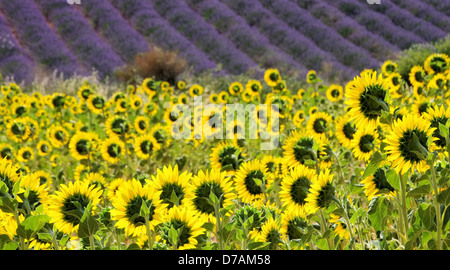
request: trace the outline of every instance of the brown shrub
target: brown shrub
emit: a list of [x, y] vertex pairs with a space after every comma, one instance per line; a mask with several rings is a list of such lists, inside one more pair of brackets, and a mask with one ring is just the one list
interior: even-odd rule
[[154, 48], [147, 52], [138, 54], [133, 61], [118, 71], [116, 73], [116, 77], [128, 83], [136, 83], [140, 77], [140, 79], [151, 77], [156, 80], [167, 81], [171, 84], [175, 84], [176, 77], [184, 71], [186, 67], [186, 60], [178, 56], [178, 52], [169, 51], [158, 48]]

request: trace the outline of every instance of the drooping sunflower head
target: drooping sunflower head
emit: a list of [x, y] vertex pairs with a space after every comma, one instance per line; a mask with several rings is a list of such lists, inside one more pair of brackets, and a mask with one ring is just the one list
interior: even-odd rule
[[336, 132], [335, 134], [338, 140], [344, 147], [349, 148], [350, 148], [356, 132], [356, 126], [350, 119], [350, 117], [347, 113], [343, 116], [337, 117], [335, 121]]
[[[152, 229], [163, 221], [162, 213], [165, 206], [160, 199], [160, 192], [156, 191], [153, 185], [149, 184], [142, 185], [140, 181], [133, 179], [129, 181], [121, 181], [113, 198], [112, 197], [112, 202], [114, 209], [111, 210], [111, 219], [117, 221], [115, 225], [116, 227], [125, 229], [125, 234], [131, 236], [137, 236], [142, 234], [146, 234], [146, 220], [147, 218], [151, 229]], [[143, 216], [142, 214], [141, 207], [145, 204], [149, 210], [148, 216]]]
[[317, 178], [313, 181], [309, 191], [310, 191], [306, 199], [306, 203], [305, 208], [306, 212], [310, 214], [314, 214], [316, 212], [320, 209], [323, 209], [328, 207], [334, 199], [335, 192], [335, 188], [333, 183], [333, 179], [334, 175], [329, 172], [331, 171], [327, 169], [320, 172]]
[[[166, 219], [161, 228], [162, 232], [162, 239], [165, 240], [168, 245], [174, 246], [178, 249], [182, 250], [187, 249], [195, 249], [199, 243], [199, 237], [204, 234], [205, 230], [202, 226], [204, 225], [205, 220], [197, 215], [190, 208], [184, 207], [172, 207], [168, 212]], [[174, 230], [178, 232], [175, 239], [169, 236], [169, 231]]]
[[431, 125], [430, 121], [422, 117], [418, 117], [412, 114], [408, 114], [401, 119], [396, 120], [393, 125], [392, 130], [387, 136], [385, 140], [387, 144], [385, 148], [388, 154], [387, 160], [391, 162], [391, 166], [399, 173], [403, 174], [410, 170], [414, 171], [416, 169], [421, 173], [425, 172], [428, 168], [426, 161], [428, 153], [433, 149], [434, 145], [433, 141], [437, 139], [432, 136], [435, 129], [430, 127]]
[[242, 163], [244, 159], [244, 155], [243, 150], [238, 146], [236, 142], [220, 142], [217, 146], [212, 149], [212, 153], [210, 155], [210, 160], [212, 168], [218, 170], [225, 171], [232, 176]]
[[[231, 178], [226, 175], [226, 173], [221, 171], [212, 169], [212, 170], [204, 172], [201, 169], [192, 179], [192, 184], [190, 187], [190, 192], [194, 197], [190, 200], [190, 204], [196, 213], [210, 218], [214, 223], [215, 207], [222, 208], [233, 204], [233, 200], [235, 197], [232, 187], [233, 182]], [[210, 199], [215, 196], [217, 199], [218, 206], [213, 205], [216, 203]]]
[[252, 159], [254, 160], [247, 161], [241, 164], [235, 175], [235, 189], [237, 192], [238, 198], [244, 203], [252, 203], [259, 204], [263, 203], [265, 196], [265, 191], [269, 188], [272, 183], [272, 179], [268, 177], [268, 173], [267, 169], [263, 163], [258, 159]]
[[380, 75], [377, 76], [377, 71], [367, 72], [361, 74], [361, 77], [356, 77], [348, 86], [348, 90], [346, 90], [346, 95], [347, 99], [345, 102], [349, 107], [348, 113], [357, 126], [366, 126], [373, 129], [375, 129], [383, 110], [389, 112], [389, 105], [387, 100], [387, 96], [389, 91], [389, 82]]
[[51, 201], [47, 212], [51, 219], [49, 223], [54, 223], [54, 226], [60, 231], [68, 234], [72, 234], [78, 230], [79, 224], [84, 213], [87, 209], [88, 205], [91, 204], [92, 208], [89, 210], [94, 213], [100, 201], [101, 189], [97, 188], [85, 181], [74, 181], [76, 182], [71, 182], [67, 185], [63, 184], [59, 185], [60, 189], [53, 194], [50, 199]]
[[289, 170], [289, 172], [282, 177], [281, 186], [280, 196], [281, 200], [286, 207], [286, 211], [290, 212], [303, 213], [307, 197], [312, 183], [317, 176], [316, 171], [307, 167], [303, 165], [298, 165]]
[[[13, 193], [13, 188], [15, 184], [19, 181], [20, 174], [18, 171], [19, 168], [9, 160], [5, 158], [4, 158], [0, 160], [0, 181], [1, 181], [6, 184], [6, 187], [8, 187], [8, 193], [12, 195]], [[1, 193], [0, 191], [0, 195], [2, 195]]]
[[446, 70], [450, 67], [450, 57], [447, 55], [443, 53], [434, 53], [427, 57], [424, 63], [424, 67], [428, 74], [432, 74], [444, 72]]

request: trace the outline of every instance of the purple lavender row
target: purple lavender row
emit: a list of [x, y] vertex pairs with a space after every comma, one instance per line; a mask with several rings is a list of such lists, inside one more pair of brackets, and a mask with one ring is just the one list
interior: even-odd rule
[[25, 53], [20, 46], [14, 36], [7, 22], [0, 12], [0, 72], [3, 77], [12, 77], [11, 79], [18, 83], [24, 82], [26, 84], [30, 83], [33, 79], [34, 75], [33, 69], [34, 65], [33, 61], [28, 58]]
[[395, 45], [390, 43], [378, 35], [367, 31], [364, 27], [360, 25], [354, 20], [344, 14], [336, 8], [326, 3], [318, 2], [312, 2], [308, 5], [304, 5], [304, 0], [290, 0], [299, 6], [307, 10], [308, 12], [328, 26], [332, 28], [344, 38], [350, 41], [356, 45], [366, 49], [371, 55], [373, 57], [380, 61], [383, 61], [387, 58], [393, 57], [395, 53], [399, 51], [399, 48]]
[[357, 21], [361, 25], [362, 25], [370, 32], [378, 34], [391, 43], [396, 45], [401, 49], [407, 49], [412, 45], [418, 43], [424, 43], [425, 41], [412, 32], [406, 31], [402, 28], [396, 25], [385, 16], [370, 9], [368, 4], [361, 4], [353, 0], [342, 0], [338, 1], [332, 0], [318, 0], [327, 3], [337, 8], [343, 13]]
[[341, 36], [333, 30], [325, 25], [305, 10], [300, 8], [296, 4], [286, 0], [277, 0], [276, 2], [271, 0], [259, 0], [262, 5], [269, 10], [271, 10], [274, 14], [300, 33], [308, 37], [317, 44], [317, 46], [324, 50], [332, 53], [338, 61], [347, 66], [350, 66], [357, 70], [361, 70], [365, 68], [375, 68], [379, 66], [379, 62], [373, 58], [371, 56], [367, 51], [355, 45]]
[[77, 57], [82, 65], [89, 71], [92, 69], [96, 70], [102, 78], [113, 74], [114, 70], [124, 64], [120, 58], [109, 45], [100, 38], [84, 16], [73, 5], [68, 5], [66, 1], [60, 0], [36, 0], [39, 4], [43, 12], [52, 23], [59, 34], [71, 50]]
[[188, 39], [183, 36], [156, 12], [153, 7], [149, 2], [140, 0], [109, 0], [121, 13], [125, 18], [129, 20], [138, 32], [142, 35], [146, 37], [149, 42], [162, 48], [179, 52], [179, 55], [186, 58], [187, 62], [193, 66], [195, 72], [205, 71], [209, 69], [216, 68], [216, 64], [210, 60], [208, 56], [197, 48]]
[[321, 70], [324, 65], [332, 65], [334, 71], [340, 72], [343, 78], [351, 78], [357, 71], [340, 63], [330, 54], [320, 49], [310, 40], [291, 28], [284, 22], [275, 17], [272, 13], [268, 11], [256, 0], [221, 0], [239, 15], [246, 19], [247, 23], [252, 27], [256, 27], [263, 34], [268, 37], [272, 44], [276, 44], [281, 49], [292, 56], [295, 60], [300, 62], [310, 69]]
[[[401, 8], [407, 9], [410, 12], [415, 16], [421, 18], [430, 22], [436, 26], [440, 28], [446, 32], [450, 32], [450, 18], [447, 16], [450, 16], [450, 13], [446, 14], [442, 13], [441, 11], [437, 11], [432, 5], [424, 3], [418, 0], [390, 0], [394, 3]], [[450, 1], [448, 5], [450, 11]]]
[[117, 53], [123, 61], [127, 62], [133, 59], [136, 54], [150, 50], [149, 49], [149, 45], [145, 38], [138, 33], [121, 15], [119, 11], [110, 3], [106, 0], [98, 0], [94, 1], [84, 1], [81, 6], [85, 12], [85, 15], [90, 18], [96, 29], [98, 29], [103, 35], [103, 36]]
[[59, 38], [57, 34], [52, 31], [38, 8], [32, 0], [21, 0], [19, 1], [0, 1], [0, 7], [5, 15], [10, 18], [10, 22], [22, 44], [32, 53], [37, 62], [46, 68], [59, 72], [65, 76], [69, 76], [80, 70], [75, 57], [66, 46]]
[[[382, 5], [369, 5], [372, 9], [377, 11], [386, 16], [395, 24], [401, 27], [406, 30], [410, 31], [416, 34], [427, 42], [431, 41], [435, 41], [446, 36], [447, 33], [429, 22], [416, 17], [406, 10], [400, 8], [388, 0], [384, 0]], [[362, 3], [367, 3], [366, 0], [358, 0]]]
[[443, 13], [447, 14], [447, 16], [450, 16], [450, 3], [449, 1], [437, 0], [421, 0], [419, 1], [423, 2], [428, 5], [432, 5], [435, 9]]
[[237, 48], [245, 53], [249, 56], [263, 68], [277, 67], [281, 70], [290, 70], [294, 69], [302, 75], [306, 75], [307, 69], [301, 63], [297, 62], [291, 57], [269, 42], [268, 38], [260, 34], [258, 30], [247, 25], [245, 20], [243, 19], [225, 5], [217, 0], [187, 0], [187, 2], [193, 10], [203, 15], [204, 19], [214, 26], [219, 33], [233, 42]]
[[242, 52], [237, 49], [234, 44], [224, 37], [218, 34], [217, 31], [195, 12], [182, 0], [173, 0], [169, 1], [161, 0], [151, 0], [155, 9], [186, 37], [194, 43], [199, 48], [205, 52], [213, 60], [217, 63], [221, 63], [224, 69], [233, 74], [240, 74], [245, 72], [251, 68], [258, 66], [252, 59]]

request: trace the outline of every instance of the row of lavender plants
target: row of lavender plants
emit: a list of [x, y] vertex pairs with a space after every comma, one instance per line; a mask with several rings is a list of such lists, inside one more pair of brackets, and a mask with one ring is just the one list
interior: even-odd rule
[[258, 30], [270, 39], [273, 44], [277, 44], [277, 46], [293, 57], [297, 61], [301, 62], [309, 69], [314, 69], [318, 70], [322, 69], [324, 65], [332, 65], [334, 70], [341, 73], [343, 78], [349, 78], [355, 74], [355, 70], [338, 62], [333, 55], [317, 47], [316, 44], [290, 27], [284, 22], [277, 18], [270, 12], [265, 9], [257, 0], [220, 0], [245, 19], [250, 26], [258, 28]]
[[47, 17], [50, 22], [54, 25], [59, 35], [79, 60], [80, 64], [83, 65], [89, 73], [92, 69], [97, 71], [102, 78], [113, 73], [116, 68], [122, 66], [124, 63], [111, 47], [99, 37], [97, 33], [92, 27], [82, 13], [70, 5], [58, 0], [35, 0], [40, 6], [42, 11]]
[[161, 0], [151, 0], [155, 9], [175, 27], [179, 31], [199, 48], [203, 50], [212, 60], [223, 65], [223, 68], [231, 74], [239, 74], [245, 72], [251, 68], [258, 65], [245, 54], [236, 48], [234, 44], [223, 36], [219, 34], [216, 30], [194, 11], [182, 0], [173, 0], [169, 1]]
[[0, 74], [7, 74], [12, 78], [10, 79], [19, 83], [22, 82], [28, 83], [32, 81], [34, 75], [33, 70], [34, 63], [30, 58], [26, 56], [26, 52], [20, 46], [14, 36], [7, 22], [0, 12]]
[[134, 58], [136, 54], [150, 50], [149, 49], [149, 45], [146, 39], [140, 34], [125, 20], [117, 9], [107, 0], [97, 0], [95, 1], [85, 1], [80, 7], [85, 11], [85, 16], [90, 18], [95, 27], [102, 35], [121, 58], [124, 62], [128, 62]]
[[[440, 28], [446, 32], [450, 33], [450, 18], [447, 16], [450, 16], [450, 12], [442, 13], [446, 11], [441, 9], [437, 10], [429, 3], [427, 4], [419, 0], [390, 0], [398, 6], [411, 12], [414, 16], [419, 17], [428, 21]], [[450, 1], [448, 1], [447, 6], [448, 10], [450, 11]], [[445, 1], [438, 0], [444, 3]]]
[[202, 15], [205, 20], [214, 26], [217, 31], [235, 44], [237, 48], [245, 53], [263, 68], [267, 68], [276, 67], [281, 70], [286, 70], [286, 72], [294, 70], [302, 76], [306, 75], [307, 70], [300, 62], [296, 61], [289, 55], [282, 51], [273, 44], [271, 44], [269, 39], [265, 36], [259, 33], [258, 30], [247, 25], [245, 20], [239, 16], [227, 6], [217, 0], [187, 0], [187, 2], [193, 10]]
[[[435, 41], [446, 36], [448, 34], [441, 29], [435, 26], [431, 23], [415, 16], [406, 10], [399, 7], [390, 1], [388, 0], [383, 0], [382, 5], [367, 5], [372, 9], [384, 15], [391, 20], [394, 24], [399, 26], [406, 30], [406, 31], [410, 31], [416, 34], [424, 40], [427, 41]], [[360, 3], [367, 6], [366, 0], [359, 0]]]
[[15, 30], [15, 32], [22, 45], [26, 47], [27, 51], [32, 52], [34, 61], [47, 68], [61, 73], [65, 76], [69, 76], [79, 71], [79, 67], [76, 58], [73, 54], [60, 39], [57, 34], [52, 31], [36, 4], [31, 0], [22, 0], [18, 1], [0, 1], [0, 7], [7, 18], [9, 18], [9, 23]]
[[262, 5], [274, 13], [279, 18], [286, 22], [290, 26], [295, 29], [300, 33], [310, 38], [320, 48], [333, 54], [335, 58], [346, 66], [350, 66], [357, 70], [361, 70], [365, 68], [376, 68], [380, 63], [371, 56], [367, 51], [355, 45], [341, 36], [332, 29], [328, 27], [305, 10], [300, 8], [294, 3], [287, 0], [277, 0], [276, 2], [271, 0], [259, 0]]
[[370, 32], [378, 34], [391, 43], [396, 45], [401, 49], [408, 49], [413, 44], [426, 42], [424, 40], [412, 32], [406, 31], [402, 28], [394, 24], [385, 16], [367, 7], [368, 4], [364, 5], [358, 3], [352, 0], [342, 0], [338, 1], [332, 0], [320, 0], [321, 2], [325, 2], [337, 8], [346, 15], [355, 19], [358, 24], [362, 25]]
[[121, 13], [125, 18], [129, 20], [136, 30], [147, 39], [149, 43], [154, 44], [162, 48], [179, 52], [179, 55], [186, 58], [187, 62], [194, 67], [194, 72], [199, 72], [218, 67], [205, 53], [200, 50], [190, 41], [182, 35], [171, 25], [154, 10], [153, 6], [149, 2], [140, 0], [109, 0]]
[[441, 0], [419, 0], [422, 2], [428, 5], [433, 5], [435, 9], [441, 11], [449, 16], [450, 16], [450, 3], [449, 1]]
[[312, 15], [331, 28], [343, 37], [356, 45], [365, 49], [375, 58], [380, 61], [384, 61], [385, 59], [393, 57], [395, 53], [399, 51], [399, 49], [396, 45], [389, 42], [380, 36], [370, 32], [351, 18], [342, 13], [340, 10], [326, 3], [315, 1], [305, 4], [305, 0], [289, 0], [295, 3], [300, 7], [308, 11]]

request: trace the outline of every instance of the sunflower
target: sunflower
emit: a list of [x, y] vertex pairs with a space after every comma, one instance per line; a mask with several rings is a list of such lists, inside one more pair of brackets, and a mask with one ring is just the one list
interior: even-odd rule
[[53, 180], [50, 174], [50, 173], [47, 172], [42, 170], [38, 170], [32, 173], [35, 177], [39, 178], [38, 179], [40, 184], [41, 185], [45, 186], [46, 189], [51, 189], [52, 187]]
[[186, 87], [186, 82], [182, 80], [179, 80], [176, 85], [179, 90], [184, 90]]
[[13, 158], [14, 154], [14, 148], [8, 143], [0, 143], [0, 159], [5, 159], [10, 160]]
[[317, 72], [313, 70], [309, 70], [306, 76], [307, 83], [312, 84], [316, 83], [318, 78], [316, 73]]
[[146, 114], [150, 117], [156, 115], [156, 114], [158, 111], [158, 107], [155, 103], [150, 101], [145, 104], [143, 108], [144, 109], [144, 113]]
[[369, 161], [372, 156], [379, 146], [378, 138], [378, 134], [377, 130], [372, 130], [368, 128], [359, 128], [356, 132], [352, 141], [351, 146], [354, 156], [359, 160]]
[[278, 81], [282, 80], [281, 79], [281, 76], [278, 70], [273, 68], [270, 68], [266, 70], [264, 76], [264, 80], [267, 84], [269, 87], [273, 87], [277, 85]]
[[149, 130], [149, 126], [150, 120], [147, 116], [145, 116], [139, 115], [141, 116], [137, 116], [134, 121], [134, 127], [137, 133], [142, 134], [146, 133]]
[[[18, 171], [19, 167], [11, 162], [11, 161], [4, 158], [0, 160], [0, 181], [1, 181], [6, 184], [7, 189], [8, 187], [8, 192], [11, 196], [13, 193], [13, 189], [14, 185], [18, 182], [20, 177], [20, 173]], [[0, 191], [0, 195], [2, 195], [3, 197], [3, 195]]]
[[281, 224], [280, 233], [290, 240], [297, 240], [301, 239], [306, 232], [306, 229], [308, 225], [308, 221], [306, 218], [306, 214], [303, 209], [299, 212], [292, 212], [286, 211], [282, 213], [281, 220]]
[[431, 99], [424, 96], [416, 96], [413, 101], [411, 108], [412, 113], [417, 117], [421, 117], [424, 113], [428, 112], [428, 111], [432, 104], [431, 101]]
[[45, 156], [49, 155], [52, 151], [52, 147], [50, 143], [46, 140], [40, 140], [37, 144], [36, 148], [39, 156]]
[[134, 144], [134, 150], [137, 156], [141, 159], [145, 160], [149, 158], [155, 154], [161, 147], [161, 146], [151, 134], [145, 134], [136, 138]]
[[69, 182], [68, 185], [64, 184], [60, 184], [58, 191], [51, 195], [48, 209], [46, 212], [51, 219], [50, 220], [58, 230], [69, 235], [77, 231], [79, 226], [80, 221], [88, 205], [91, 204], [92, 209], [90, 209], [91, 213], [95, 212], [100, 201], [101, 191], [100, 189], [95, 187], [84, 181], [76, 181], [74, 182]]
[[124, 157], [126, 149], [125, 143], [116, 136], [112, 136], [105, 139], [101, 144], [100, 151], [102, 156], [104, 160], [111, 164], [115, 164], [119, 162]]
[[418, 117], [409, 113], [401, 119], [395, 120], [392, 129], [385, 139], [387, 145], [385, 148], [388, 154], [387, 160], [392, 163], [391, 166], [395, 168], [396, 172], [403, 174], [410, 170], [414, 171], [416, 168], [420, 173], [424, 173], [429, 167], [426, 162], [427, 156], [432, 149], [434, 144], [433, 141], [437, 139], [432, 136], [434, 132], [435, 128], [431, 128], [431, 122], [422, 117]]
[[21, 118], [18, 118], [11, 121], [12, 122], [7, 122], [6, 127], [6, 134], [8, 138], [9, 139], [13, 141], [18, 143], [26, 141], [29, 137], [31, 132], [29, 128], [25, 119]]
[[163, 169], [157, 169], [156, 175], [152, 175], [152, 183], [154, 184], [157, 191], [160, 192], [160, 198], [164, 204], [167, 204], [169, 209], [175, 206], [185, 207], [189, 202], [192, 198], [192, 194], [190, 193], [190, 189], [192, 174], [187, 171], [180, 174], [178, 170], [178, 165], [173, 166], [163, 166]]
[[316, 171], [313, 169], [308, 168], [303, 165], [298, 165], [293, 168], [286, 174], [282, 177], [281, 186], [281, 190], [279, 194], [282, 202], [286, 207], [286, 211], [291, 212], [303, 213], [304, 207], [306, 203], [305, 199], [307, 198], [311, 185], [314, 180], [317, 176]]
[[192, 85], [189, 89], [189, 93], [191, 97], [195, 97], [196, 96], [202, 95], [204, 91], [204, 87], [200, 85], [196, 84]]
[[156, 93], [157, 83], [151, 78], [145, 78], [142, 83], [141, 86], [144, 91], [148, 96], [151, 99]]
[[151, 129], [150, 130], [149, 134], [151, 134], [161, 146], [167, 146], [171, 143], [170, 136], [169, 126], [162, 125], [161, 123], [156, 123], [158, 124], [153, 125]]
[[69, 151], [72, 157], [77, 160], [88, 159], [96, 149], [96, 145], [98, 140], [98, 134], [91, 132], [77, 132], [71, 137], [69, 144]]
[[268, 248], [272, 250], [277, 248], [278, 247], [282, 245], [285, 240], [283, 235], [281, 234], [280, 229], [280, 224], [273, 217], [269, 217], [267, 221], [266, 220], [262, 226], [261, 225], [260, 241], [269, 243], [269, 244]]
[[47, 137], [53, 147], [58, 148], [59, 148], [65, 145], [69, 142], [70, 138], [69, 132], [62, 126], [61, 126], [57, 124], [53, 124], [47, 131]]
[[[33, 174], [28, 174], [21, 177], [20, 180], [19, 190], [16, 198], [19, 203], [19, 208], [27, 209], [34, 212], [39, 205], [47, 204], [49, 199], [49, 195], [45, 184], [41, 184], [39, 175]], [[22, 206], [26, 203], [26, 207]]]
[[209, 158], [211, 163], [211, 168], [218, 170], [225, 171], [232, 176], [239, 167], [243, 161], [245, 156], [242, 149], [238, 146], [236, 142], [228, 143], [230, 142], [219, 142], [219, 144], [213, 148]]
[[238, 96], [242, 92], [244, 88], [242, 84], [239, 82], [235, 82], [231, 83], [228, 89], [229, 93], [234, 96]]
[[233, 182], [231, 178], [226, 175], [226, 173], [221, 171], [212, 169], [212, 170], [204, 172], [201, 169], [191, 180], [190, 193], [194, 195], [190, 201], [192, 208], [197, 214], [205, 217], [212, 222], [215, 223], [215, 206], [211, 200], [212, 193], [218, 199], [219, 209], [229, 206], [234, 204], [233, 200], [235, 197], [232, 186]]
[[262, 90], [262, 85], [260, 81], [256, 80], [250, 80], [246, 83], [245, 88], [245, 90], [249, 92], [253, 96], [259, 96]]
[[127, 118], [124, 117], [119, 115], [115, 115], [108, 118], [106, 122], [105, 121], [105, 126], [106, 132], [109, 137], [116, 136], [127, 136], [131, 129], [132, 128]]
[[239, 168], [236, 172], [235, 177], [235, 189], [236, 189], [238, 198], [244, 203], [254, 203], [258, 205], [262, 203], [265, 198], [265, 194], [266, 190], [270, 187], [272, 183], [272, 179], [268, 175], [268, 171], [264, 164], [258, 159], [254, 159], [242, 163]]
[[309, 161], [313, 161], [318, 162], [318, 158], [317, 154], [321, 147], [323, 147], [324, 142], [322, 138], [315, 136], [310, 133], [300, 130], [294, 130], [285, 140], [282, 147], [283, 149], [283, 154], [286, 166], [289, 168], [299, 165], [299, 164], [306, 165], [305, 162]]
[[115, 103], [115, 112], [122, 113], [126, 113], [130, 106], [130, 101], [128, 97], [118, 99]]
[[344, 221], [343, 222], [341, 217], [332, 213], [330, 213], [330, 223], [334, 224], [334, 231], [340, 238], [347, 239], [347, 241], [350, 237], [350, 232], [347, 228], [347, 226], [345, 222]]
[[411, 69], [408, 76], [410, 84], [413, 86], [424, 86], [425, 84], [426, 71], [425, 70], [422, 66], [418, 65], [416, 65], [411, 68]]
[[386, 60], [383, 64], [381, 68], [382, 70], [383, 75], [386, 77], [388, 77], [393, 73], [397, 71], [398, 64], [394, 62], [391, 60]]
[[92, 94], [94, 95], [90, 95], [86, 103], [87, 103], [88, 109], [95, 114], [99, 114], [103, 113], [106, 108], [107, 103], [106, 102], [105, 98], [101, 95], [100, 95]]
[[[206, 230], [202, 227], [205, 221], [197, 215], [196, 215], [194, 211], [189, 208], [183, 207], [173, 207], [167, 211], [168, 213], [162, 226], [162, 239], [169, 245], [175, 248], [180, 250], [189, 249], [195, 249], [198, 244], [198, 239]], [[173, 230], [177, 231], [176, 239], [171, 235]]]
[[370, 202], [373, 198], [382, 194], [386, 194], [396, 198], [396, 191], [387, 180], [386, 173], [388, 166], [381, 166], [372, 174], [360, 181], [364, 186], [364, 193]]
[[400, 99], [404, 97], [405, 91], [403, 87], [403, 82], [401, 74], [397, 72], [393, 72], [387, 79], [389, 83], [389, 89], [391, 98]]
[[318, 176], [314, 180], [309, 190], [308, 197], [304, 200], [306, 201], [305, 208], [306, 212], [310, 214], [314, 214], [319, 209], [327, 208], [332, 201], [334, 200], [335, 188], [333, 184], [333, 179], [334, 175], [330, 174], [330, 170], [327, 169], [320, 172]]
[[305, 112], [303, 110], [299, 110], [297, 111], [296, 111], [293, 117], [293, 121], [294, 125], [298, 128], [301, 128], [303, 123], [305, 119]]
[[335, 121], [335, 124], [336, 130], [335, 134], [338, 140], [343, 146], [347, 148], [351, 148], [351, 145], [354, 138], [354, 136], [357, 130], [355, 125], [351, 120], [350, 122], [350, 117], [347, 113], [343, 116], [337, 117]]
[[329, 101], [330, 100], [332, 102], [337, 102], [343, 98], [344, 89], [343, 88], [341, 85], [332, 84], [327, 88], [326, 95]]
[[328, 130], [333, 122], [332, 116], [329, 114], [325, 112], [318, 112], [311, 115], [310, 116], [307, 122], [306, 128], [308, 132], [309, 132], [314, 136], [319, 138], [324, 136], [326, 137]]
[[214, 104], [218, 104], [219, 102], [219, 95], [216, 93], [212, 93], [209, 97], [209, 101]]
[[94, 94], [94, 91], [90, 85], [84, 84], [78, 89], [77, 93], [78, 97], [83, 101], [87, 101], [90, 97], [90, 96]]
[[435, 74], [432, 79], [428, 82], [427, 86], [427, 90], [434, 89], [442, 89], [446, 90], [447, 78], [444, 74], [440, 73], [436, 74]]
[[432, 74], [444, 72], [446, 70], [450, 67], [450, 57], [447, 55], [443, 53], [434, 53], [430, 55], [429, 55], [424, 62], [424, 67], [428, 74]]
[[[160, 199], [160, 192], [156, 191], [153, 185], [142, 185], [140, 181], [133, 179], [129, 181], [123, 181], [118, 188], [115, 195], [112, 199], [113, 209], [111, 209], [111, 219], [117, 221], [114, 225], [118, 228], [124, 229], [127, 236], [137, 236], [142, 234], [146, 234], [146, 220], [148, 217], [149, 226], [151, 230], [163, 221], [162, 213], [165, 206]], [[142, 216], [141, 207], [145, 203], [149, 210], [149, 217]]]
[[437, 139], [434, 142], [436, 146], [442, 149], [445, 149], [446, 145], [446, 139], [441, 133], [439, 128], [439, 124], [441, 124], [445, 126], [447, 122], [450, 118], [450, 107], [446, 109], [445, 106], [441, 105], [441, 106], [436, 105], [434, 106], [429, 108], [428, 112], [424, 113], [423, 117], [429, 121], [430, 121], [430, 127], [435, 129], [433, 133], [433, 137]]
[[19, 148], [16, 155], [17, 161], [22, 162], [28, 162], [34, 159], [35, 154], [33, 148], [32, 148], [28, 146], [24, 146], [24, 147]]
[[382, 78], [382, 75], [377, 76], [377, 71], [372, 72], [361, 73], [360, 77], [356, 77], [352, 82], [346, 91], [347, 100], [344, 102], [350, 107], [348, 112], [351, 117], [351, 120], [354, 120], [357, 127], [366, 127], [371, 129], [375, 129], [383, 110], [389, 112], [389, 105], [387, 101], [387, 97], [389, 89], [389, 81]]

